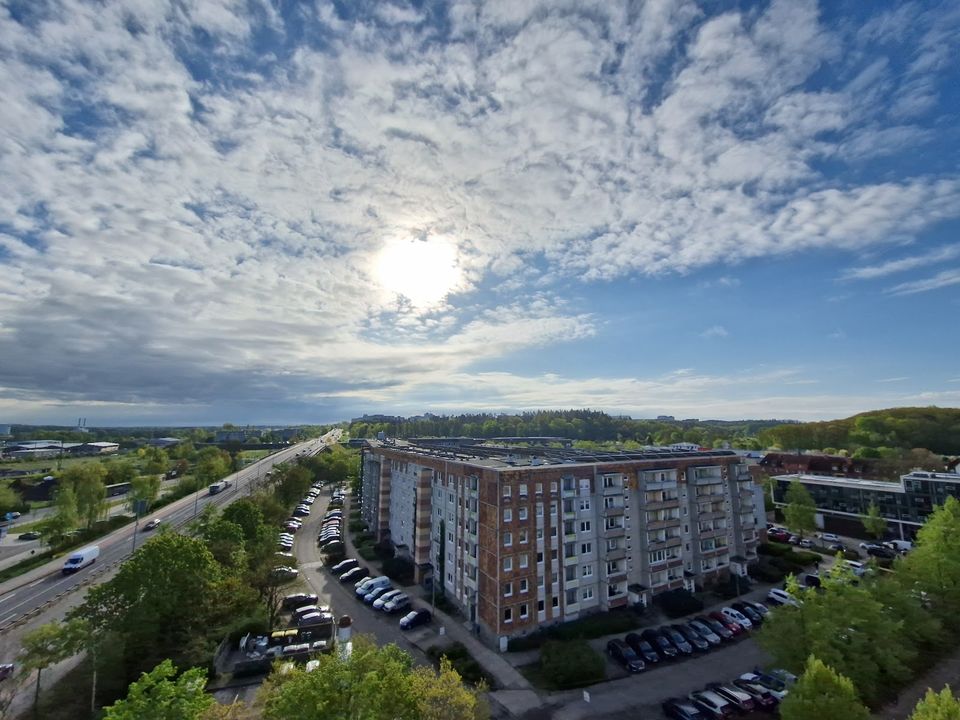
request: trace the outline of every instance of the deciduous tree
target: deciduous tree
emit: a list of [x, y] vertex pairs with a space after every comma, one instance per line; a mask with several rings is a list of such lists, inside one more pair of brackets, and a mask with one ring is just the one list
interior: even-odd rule
[[136, 510], [137, 503], [143, 501], [148, 508], [155, 502], [159, 494], [161, 487], [161, 477], [157, 475], [136, 476], [131, 482], [130, 500], [132, 509]]
[[868, 508], [866, 514], [862, 515], [860, 519], [865, 531], [872, 537], [877, 540], [881, 539], [886, 531], [887, 527], [887, 521], [881, 514], [880, 510], [876, 503], [872, 502]]
[[861, 703], [851, 680], [835, 671], [814, 656], [809, 656], [802, 675], [779, 707], [780, 717], [785, 720], [868, 720], [870, 716], [867, 708]]
[[815, 521], [816, 507], [812, 496], [798, 480], [793, 480], [787, 490], [785, 499], [787, 504], [784, 509], [784, 515], [785, 523], [788, 528], [802, 537], [805, 533], [814, 531], [816, 527]]
[[21, 642], [23, 668], [28, 672], [37, 670], [34, 702], [34, 713], [36, 717], [42, 671], [48, 667], [71, 657], [80, 651], [86, 631], [85, 623], [81, 620], [76, 619], [66, 622], [55, 622], [42, 625], [25, 635]]
[[923, 593], [930, 606], [930, 611], [939, 618], [944, 625], [956, 631], [960, 629], [960, 500], [948, 495], [943, 506], [936, 507], [919, 531], [912, 551], [897, 564], [898, 571], [916, 594]]
[[917, 705], [909, 720], [960, 720], [960, 702], [953, 694], [948, 684], [939, 694], [928, 688], [926, 695]]
[[61, 479], [61, 484], [72, 488], [76, 498], [77, 509], [80, 517], [87, 527], [92, 527], [95, 522], [103, 517], [107, 509], [105, 480], [107, 473], [102, 463], [94, 462], [76, 465], [65, 471]]
[[205, 691], [206, 673], [202, 668], [194, 668], [176, 677], [177, 670], [170, 660], [164, 660], [151, 671], [143, 674], [130, 685], [126, 698], [118, 701], [104, 711], [104, 720], [198, 720], [216, 701]]

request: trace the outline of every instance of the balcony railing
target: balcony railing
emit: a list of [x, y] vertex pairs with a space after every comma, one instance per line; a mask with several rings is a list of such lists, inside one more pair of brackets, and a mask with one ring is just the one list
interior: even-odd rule
[[601, 534], [604, 539], [610, 539], [625, 536], [626, 531], [625, 527], [620, 526], [611, 528], [602, 527]]
[[604, 508], [602, 514], [604, 518], [611, 517], [615, 517], [624, 515], [625, 509], [623, 506], [616, 506]]
[[603, 486], [603, 496], [616, 495], [623, 494], [624, 489], [622, 485]]

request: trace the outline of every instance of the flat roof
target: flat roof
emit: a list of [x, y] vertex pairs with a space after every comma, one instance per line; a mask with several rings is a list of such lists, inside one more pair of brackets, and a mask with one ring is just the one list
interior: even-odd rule
[[494, 446], [486, 445], [463, 447], [449, 447], [438, 440], [436, 444], [421, 440], [416, 442], [402, 440], [368, 441], [371, 446], [434, 458], [498, 469], [514, 467], [549, 467], [642, 461], [689, 459], [737, 458], [737, 454], [730, 450], [696, 451], [677, 450], [670, 448], [646, 448], [635, 451], [598, 451], [567, 448]]
[[839, 477], [823, 475], [800, 473], [793, 473], [784, 475], [772, 476], [774, 480], [790, 481], [797, 479], [805, 483], [842, 486], [861, 489], [901, 493], [905, 492], [902, 481], [892, 482], [859, 478]]

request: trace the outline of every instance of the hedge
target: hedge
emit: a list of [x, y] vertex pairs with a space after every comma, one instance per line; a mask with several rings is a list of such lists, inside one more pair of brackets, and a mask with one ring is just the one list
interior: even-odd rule
[[523, 637], [511, 638], [508, 643], [508, 650], [517, 652], [539, 648], [549, 641], [587, 640], [609, 635], [629, 632], [643, 626], [640, 618], [634, 613], [628, 610], [616, 610], [605, 613], [596, 613], [561, 625], [551, 626]]
[[702, 611], [704, 606], [703, 602], [687, 590], [683, 589], [675, 589], [655, 596], [654, 600], [668, 617], [672, 619], [678, 618], [696, 613]]
[[559, 690], [580, 687], [605, 680], [605, 661], [602, 655], [592, 649], [585, 640], [575, 640], [563, 641], [551, 640], [543, 645], [540, 662], [542, 673], [553, 688]]
[[492, 686], [492, 678], [484, 672], [482, 667], [470, 654], [467, 648], [462, 643], [456, 642], [445, 648], [430, 646], [425, 653], [435, 662], [439, 664], [440, 657], [446, 656], [452, 666], [460, 675], [465, 682], [476, 685], [482, 682], [488, 686]]

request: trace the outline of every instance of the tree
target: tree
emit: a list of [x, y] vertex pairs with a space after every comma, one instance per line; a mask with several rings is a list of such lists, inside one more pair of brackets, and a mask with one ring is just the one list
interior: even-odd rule
[[7, 485], [0, 485], [0, 514], [15, 510], [22, 505], [22, 500], [18, 493], [12, 488]]
[[34, 715], [37, 716], [41, 677], [43, 669], [72, 657], [80, 650], [86, 628], [82, 620], [75, 619], [64, 623], [57, 622], [45, 624], [26, 634], [21, 641], [22, 649], [22, 665], [27, 672], [37, 670], [34, 702]]
[[158, 447], [148, 447], [145, 453], [145, 463], [143, 469], [144, 475], [161, 475], [167, 472], [170, 462], [166, 451]]
[[133, 463], [127, 460], [116, 460], [106, 464], [106, 480], [107, 484], [114, 484], [130, 482], [136, 477], [137, 473], [136, 468]]
[[928, 688], [925, 696], [917, 705], [909, 720], [960, 720], [960, 702], [953, 694], [948, 684], [939, 694]]
[[199, 487], [216, 482], [229, 473], [230, 467], [230, 455], [214, 447], [206, 447], [199, 454], [199, 459], [194, 473]]
[[782, 720], [809, 720], [813, 718], [820, 720], [869, 720], [870, 715], [868, 710], [859, 700], [852, 681], [838, 673], [811, 654], [808, 659], [803, 674], [780, 705], [779, 709]]
[[787, 504], [784, 509], [784, 517], [786, 526], [793, 532], [797, 533], [802, 538], [805, 532], [813, 532], [816, 527], [815, 519], [816, 511], [816, 506], [812, 497], [805, 487], [797, 480], [793, 480], [788, 487], [785, 500]]
[[[793, 577], [788, 582], [788, 590], [796, 597], [803, 599], [800, 607], [783, 606], [777, 609], [764, 624], [758, 635], [758, 641], [765, 650], [772, 655], [777, 665], [796, 673], [800, 672], [812, 654], [851, 679], [865, 701], [872, 702], [880, 698], [886, 686], [899, 684], [909, 673], [909, 666], [916, 656], [915, 638], [897, 612], [897, 604], [908, 596], [900, 595], [897, 603], [880, 600], [863, 584], [854, 585], [853, 573], [837, 564], [829, 572], [821, 576], [821, 592], [803, 591]], [[885, 592], [892, 595], [899, 589], [892, 583], [885, 587]]]
[[144, 502], [148, 509], [156, 500], [159, 494], [161, 486], [161, 479], [159, 475], [146, 475], [135, 477], [131, 482], [131, 489], [129, 499], [133, 510], [136, 511], [138, 502]]
[[198, 720], [216, 700], [205, 692], [206, 672], [201, 668], [194, 668], [175, 678], [177, 671], [171, 660], [165, 660], [148, 673], [143, 673], [138, 680], [131, 684], [126, 698], [118, 701], [105, 709], [104, 720]]
[[881, 515], [880, 510], [876, 503], [871, 502], [867, 510], [866, 514], [861, 516], [861, 522], [867, 534], [879, 541], [885, 534], [887, 527], [887, 520]]
[[464, 686], [458, 673], [446, 662], [442, 661], [439, 671], [423, 667], [413, 668], [410, 656], [395, 645], [379, 647], [362, 635], [354, 639], [352, 653], [345, 659], [338, 653], [320, 656], [317, 671], [309, 673], [301, 669], [271, 675], [261, 689], [258, 700], [263, 706], [265, 720], [352, 720], [356, 718], [367, 720], [444, 720], [451, 718], [466, 720], [483, 720], [488, 714], [478, 692]]
[[104, 515], [107, 509], [105, 479], [108, 473], [101, 462], [77, 464], [65, 471], [61, 479], [61, 484], [72, 488], [76, 498], [77, 508], [80, 518], [89, 528]]
[[71, 611], [70, 616], [88, 618], [95, 628], [112, 630], [122, 637], [125, 657], [124, 668], [130, 681], [142, 670], [150, 669], [168, 657], [178, 664], [187, 665], [199, 664], [207, 659], [211, 642], [232, 619], [245, 613], [254, 603], [252, 592], [228, 576], [207, 548], [203, 540], [174, 533], [162, 533], [141, 546], [109, 581], [91, 588], [83, 604]]
[[54, 503], [55, 513], [45, 522], [43, 530], [45, 537], [51, 546], [55, 545], [61, 541], [67, 532], [75, 528], [79, 522], [76, 496], [71, 485], [64, 484], [59, 487], [54, 496]]
[[931, 612], [946, 626], [955, 632], [960, 630], [960, 500], [948, 495], [943, 506], [936, 507], [919, 530], [913, 550], [897, 564], [898, 572], [914, 593], [920, 594], [928, 600]]

